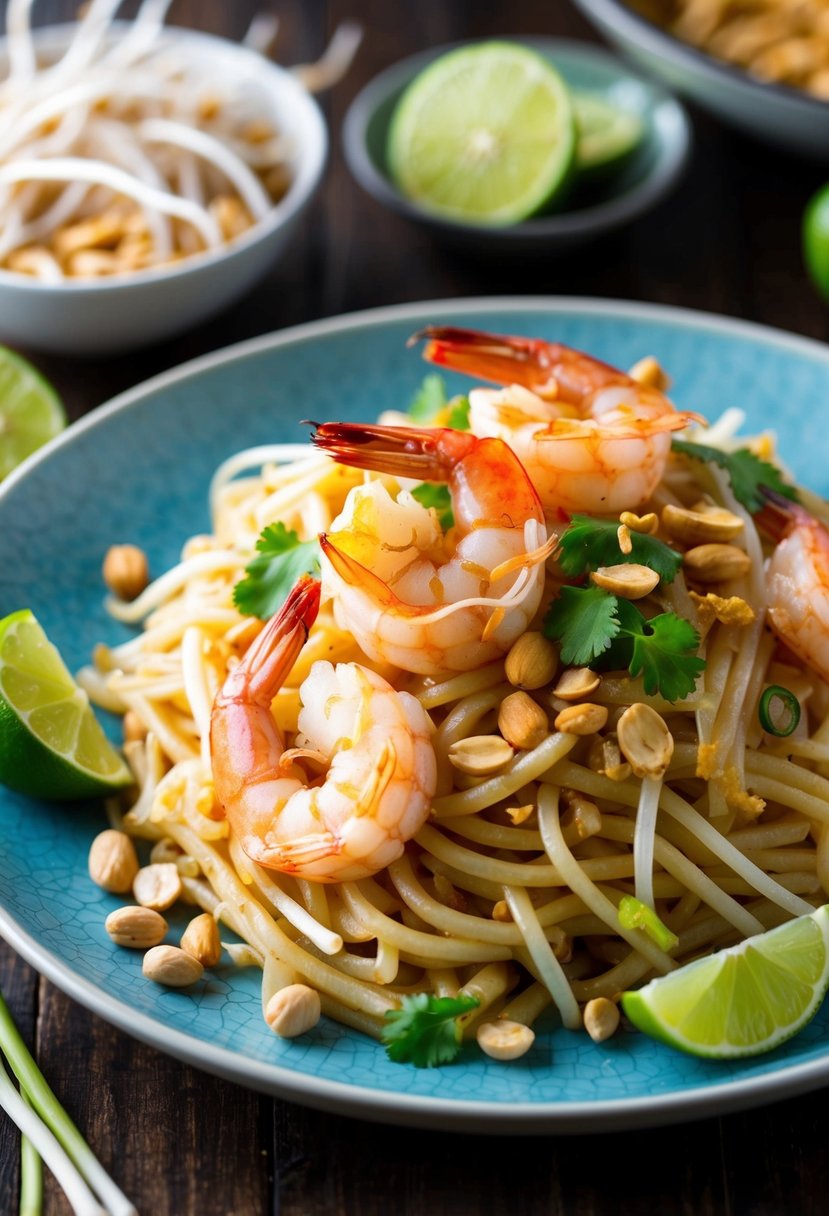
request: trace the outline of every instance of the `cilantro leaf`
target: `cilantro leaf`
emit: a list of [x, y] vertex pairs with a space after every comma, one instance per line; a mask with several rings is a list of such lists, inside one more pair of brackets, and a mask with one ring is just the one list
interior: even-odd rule
[[449, 412], [447, 422], [447, 426], [453, 429], [465, 431], [470, 430], [470, 405], [468, 397], [464, 396], [458, 396], [451, 399], [448, 403], [448, 407]]
[[713, 462], [726, 471], [729, 477], [733, 493], [739, 502], [752, 514], [759, 512], [765, 503], [760, 487], [764, 486], [794, 501], [798, 501], [796, 488], [785, 482], [779, 469], [771, 463], [763, 460], [746, 448], [742, 448], [729, 452], [705, 445], [674, 439], [672, 445], [673, 449], [689, 457], [705, 462]]
[[616, 614], [617, 598], [597, 586], [578, 588], [563, 586], [546, 614], [543, 627], [546, 636], [561, 643], [561, 659], [565, 664], [578, 666], [587, 665], [604, 652], [619, 632], [619, 622]]
[[581, 588], [564, 586], [549, 608], [544, 621], [544, 634], [560, 643], [562, 662], [574, 665], [588, 665], [602, 659], [601, 665], [627, 668], [632, 676], [642, 675], [646, 694], [658, 694], [672, 702], [683, 699], [693, 693], [698, 675], [705, 667], [705, 661], [697, 655], [700, 638], [689, 622], [671, 612], [661, 614], [648, 621], [630, 601], [619, 598], [596, 586]]
[[444, 484], [422, 483], [412, 488], [411, 493], [414, 498], [425, 507], [437, 510], [438, 519], [441, 529], [445, 532], [454, 525], [454, 519], [449, 488]]
[[577, 577], [597, 568], [625, 563], [637, 563], [653, 569], [665, 582], [673, 582], [682, 562], [682, 556], [662, 541], [651, 535], [635, 532], [630, 533], [632, 549], [628, 555], [621, 552], [617, 536], [619, 521], [596, 519], [576, 513], [559, 541], [557, 562], [568, 577]]
[[426, 376], [406, 411], [410, 419], [419, 426], [444, 425], [453, 429], [466, 431], [470, 430], [468, 397], [459, 395], [448, 400], [444, 379], [438, 375], [433, 373]]
[[705, 661], [698, 656], [699, 636], [688, 621], [671, 612], [666, 612], [647, 621], [641, 618], [645, 629], [635, 636], [629, 670], [634, 677], [642, 673], [645, 692], [650, 695], [658, 693], [670, 702], [684, 699], [694, 692], [697, 678], [706, 666]]
[[465, 996], [456, 998], [438, 997], [425, 993], [402, 995], [400, 1010], [387, 1010], [381, 1034], [389, 1058], [396, 1062], [413, 1064], [418, 1067], [432, 1067], [451, 1062], [459, 1054], [461, 1043], [461, 1029], [456, 1018], [477, 1008], [480, 1003], [477, 998]]
[[411, 401], [406, 412], [413, 421], [421, 425], [428, 425], [433, 422], [436, 416], [447, 404], [447, 397], [445, 384], [441, 376], [433, 373], [424, 377], [420, 387]]
[[256, 543], [258, 554], [246, 567], [246, 576], [235, 585], [233, 593], [234, 604], [243, 613], [268, 620], [281, 607], [300, 575], [317, 573], [319, 566], [319, 548], [317, 538], [302, 543], [297, 533], [286, 529], [282, 522], [265, 527]]

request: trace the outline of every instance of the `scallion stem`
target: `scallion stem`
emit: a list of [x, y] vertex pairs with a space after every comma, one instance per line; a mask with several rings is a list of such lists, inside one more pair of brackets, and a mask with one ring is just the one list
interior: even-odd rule
[[[138, 1216], [135, 1208], [106, 1172], [51, 1090], [20, 1035], [4, 1000], [0, 994], [0, 1046], [33, 1108], [54, 1135], [74, 1165], [112, 1216]], [[19, 1095], [8, 1082], [13, 1094], [19, 1099]], [[32, 1114], [20, 1099], [23, 1109]], [[41, 1153], [51, 1170], [50, 1161]]]
[[[21, 1135], [20, 1168], [20, 1195], [19, 1216], [41, 1216], [43, 1196], [43, 1176], [41, 1159], [34, 1145], [25, 1135]], [[26, 1095], [22, 1093], [23, 1100], [29, 1105]]]
[[36, 1113], [23, 1099], [13, 1085], [4, 1068], [0, 1064], [0, 1105], [34, 1147], [53, 1173], [77, 1216], [106, 1216], [105, 1212], [73, 1163], [47, 1125], [38, 1118]]

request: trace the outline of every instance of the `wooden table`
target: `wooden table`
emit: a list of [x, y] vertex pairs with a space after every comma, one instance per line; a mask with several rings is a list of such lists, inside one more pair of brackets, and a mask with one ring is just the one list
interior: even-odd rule
[[[510, 1212], [575, 1216], [651, 1213], [711, 1216], [825, 1213], [829, 1181], [824, 1095], [820, 1092], [767, 1108], [681, 1127], [596, 1137], [492, 1139], [375, 1126], [262, 1097], [189, 1068], [131, 1039], [70, 1001], [0, 943], [0, 984], [44, 1072], [96, 1152], [145, 1216], [250, 1216], [271, 1212], [286, 1216], [436, 1216], [498, 1216]], [[381, 0], [183, 0], [173, 5], [172, 20], [238, 38], [256, 10], [274, 9], [282, 25], [277, 57], [285, 64], [314, 58], [340, 20], [355, 16], [370, 33], [347, 80], [323, 100], [332, 132], [332, 159], [323, 187], [290, 253], [259, 288], [230, 312], [177, 340], [126, 357], [86, 361], [35, 356], [77, 418], [115, 393], [184, 360], [235, 341], [309, 319], [397, 301], [502, 293], [559, 293], [635, 299], [704, 309], [778, 326], [817, 338], [829, 338], [829, 307], [820, 303], [807, 281], [800, 260], [799, 221], [804, 202], [829, 172], [792, 160], [728, 132], [695, 110], [695, 147], [690, 170], [669, 202], [623, 232], [565, 258], [501, 263], [446, 253], [426, 236], [360, 193], [344, 165], [338, 143], [345, 109], [357, 90], [380, 69], [421, 48], [464, 38], [536, 33], [594, 40], [590, 27], [562, 0], [527, 0], [482, 4], [460, 0], [422, 0], [409, 6]], [[0, 1118], [0, 1212], [16, 1212], [17, 1140], [9, 1124]], [[76, 0], [41, 0], [37, 20], [69, 19]], [[70, 1211], [47, 1177], [47, 1213]]]

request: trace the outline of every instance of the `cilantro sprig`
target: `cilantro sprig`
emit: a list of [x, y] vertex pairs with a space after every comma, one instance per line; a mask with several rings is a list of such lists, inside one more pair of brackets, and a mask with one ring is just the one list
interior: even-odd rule
[[603, 667], [627, 669], [633, 677], [642, 675], [645, 692], [649, 695], [659, 694], [671, 702], [684, 699], [694, 691], [697, 678], [705, 666], [705, 661], [697, 655], [700, 639], [690, 623], [672, 612], [663, 613], [648, 620], [632, 603], [595, 586], [581, 588], [564, 586], [550, 606], [544, 621], [544, 633], [560, 643], [562, 661], [571, 666], [593, 665], [600, 659]]
[[316, 538], [302, 543], [295, 531], [286, 529], [284, 523], [280, 522], [265, 527], [256, 543], [257, 556], [246, 566], [246, 576], [235, 585], [233, 593], [234, 604], [244, 614], [268, 619], [280, 609], [300, 575], [317, 573], [319, 569], [319, 546]]
[[715, 463], [727, 472], [735, 498], [752, 514], [759, 513], [765, 502], [761, 487], [765, 487], [794, 501], [798, 501], [796, 489], [784, 481], [781, 471], [773, 464], [758, 457], [747, 448], [742, 448], [729, 452], [710, 446], [674, 439], [672, 444], [673, 450], [699, 461]]
[[618, 535], [619, 521], [592, 518], [576, 513], [558, 542], [557, 561], [563, 572], [569, 577], [578, 577], [599, 567], [627, 563], [639, 563], [655, 571], [663, 581], [672, 583], [682, 563], [682, 555], [654, 536], [637, 532], [630, 532], [631, 552], [624, 555], [619, 546]]
[[480, 1003], [477, 998], [465, 996], [455, 998], [439, 997], [424, 993], [402, 995], [400, 1009], [387, 1011], [381, 1034], [389, 1058], [396, 1062], [411, 1063], [418, 1067], [434, 1067], [451, 1062], [459, 1054], [461, 1043], [461, 1029], [458, 1018], [478, 1007]]
[[448, 399], [445, 383], [441, 376], [433, 373], [426, 376], [412, 399], [406, 412], [409, 418], [419, 426], [443, 425], [458, 430], [470, 430], [468, 397], [458, 396]]

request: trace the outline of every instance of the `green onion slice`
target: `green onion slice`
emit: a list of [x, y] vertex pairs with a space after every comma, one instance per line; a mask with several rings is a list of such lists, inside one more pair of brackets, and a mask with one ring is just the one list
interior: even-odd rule
[[[789, 690], [781, 686], [771, 685], [764, 690], [760, 699], [758, 713], [761, 726], [768, 733], [780, 738], [790, 736], [798, 725], [801, 715], [801, 706], [796, 696]], [[777, 707], [777, 702], [782, 708]]]
[[618, 907], [619, 924], [625, 929], [638, 929], [644, 932], [665, 952], [678, 944], [678, 938], [661, 920], [654, 910], [635, 897], [626, 895], [621, 900]]

